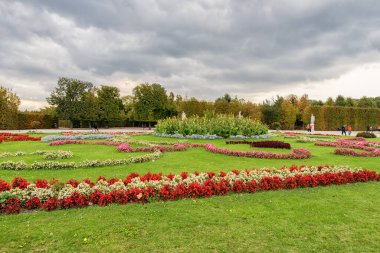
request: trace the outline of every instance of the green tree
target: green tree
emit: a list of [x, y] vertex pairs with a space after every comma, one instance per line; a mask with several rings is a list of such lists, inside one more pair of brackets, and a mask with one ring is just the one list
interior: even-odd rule
[[294, 129], [294, 127], [296, 120], [297, 112], [295, 106], [293, 106], [293, 104], [287, 100], [283, 100], [281, 104], [280, 115], [280, 123], [282, 128], [285, 129]]
[[94, 88], [89, 91], [83, 94], [83, 104], [84, 102], [83, 109], [81, 119], [84, 120], [91, 122], [95, 122], [99, 120], [100, 112], [99, 102], [98, 98], [96, 94], [96, 89]]
[[121, 120], [124, 115], [124, 108], [122, 100], [120, 97], [120, 92], [118, 88], [117, 87], [109, 86], [102, 85], [97, 91], [98, 102], [99, 106], [99, 117], [101, 121], [109, 122], [112, 121], [116, 121]]
[[334, 101], [332, 97], [329, 97], [326, 102], [325, 105], [330, 106], [334, 106]]
[[347, 102], [344, 96], [340, 95], [339, 94], [336, 98], [335, 102], [335, 106], [346, 106], [347, 104]]
[[374, 98], [371, 98], [369, 97], [364, 96], [358, 100], [357, 105], [359, 107], [372, 108], [376, 108], [377, 106], [376, 102]]
[[149, 121], [155, 121], [164, 118], [177, 115], [177, 111], [173, 104], [169, 100], [165, 88], [160, 85], [155, 83], [153, 84], [146, 83], [136, 86], [133, 90], [133, 94], [134, 98], [133, 105], [133, 112], [134, 118], [138, 120]]
[[16, 129], [18, 124], [17, 119], [18, 108], [20, 104], [20, 100], [18, 96], [14, 93], [7, 89], [1, 86], [0, 87], [0, 129]]
[[57, 87], [56, 88], [47, 99], [48, 103], [57, 107], [57, 114], [59, 118], [71, 120], [74, 126], [79, 126], [79, 121], [82, 120], [85, 104], [84, 102], [85, 96], [93, 87], [92, 83], [74, 79], [62, 77], [58, 79]]

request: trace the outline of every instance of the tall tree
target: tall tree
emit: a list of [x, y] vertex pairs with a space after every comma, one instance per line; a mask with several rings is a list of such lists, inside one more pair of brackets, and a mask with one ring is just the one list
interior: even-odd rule
[[338, 95], [336, 98], [335, 102], [335, 106], [346, 106], [347, 104], [345, 97], [341, 95]]
[[100, 114], [99, 100], [96, 93], [96, 88], [92, 88], [92, 89], [84, 94], [83, 95], [83, 104], [84, 102], [83, 109], [81, 119], [84, 120], [91, 122], [95, 122], [99, 120]]
[[177, 115], [176, 107], [175, 109], [168, 99], [165, 88], [158, 84], [154, 83], [154, 84], [145, 83], [137, 86], [133, 89], [134, 101], [134, 118], [138, 120], [150, 121], [154, 121], [163, 118]]
[[18, 96], [14, 93], [7, 89], [1, 86], [0, 87], [0, 129], [16, 129], [18, 124], [17, 119], [18, 108], [20, 104], [20, 100]]
[[293, 106], [293, 104], [287, 100], [283, 100], [281, 104], [280, 119], [280, 123], [282, 128], [285, 129], [294, 129], [294, 126], [296, 121], [296, 117], [297, 115], [295, 106]]
[[58, 79], [57, 87], [56, 88], [47, 99], [48, 103], [57, 107], [57, 114], [59, 118], [64, 119], [70, 119], [73, 123], [81, 120], [83, 115], [85, 95], [93, 88], [93, 84], [89, 82], [68, 78], [62, 77]]
[[107, 122], [120, 120], [123, 116], [124, 114], [124, 110], [123, 103], [120, 97], [120, 92], [118, 88], [117, 87], [109, 86], [102, 85], [97, 91], [98, 100], [99, 106], [99, 114], [100, 120]]
[[374, 98], [371, 98], [369, 97], [364, 96], [358, 100], [357, 105], [358, 107], [362, 107], [373, 108], [377, 107], [377, 106], [376, 102]]

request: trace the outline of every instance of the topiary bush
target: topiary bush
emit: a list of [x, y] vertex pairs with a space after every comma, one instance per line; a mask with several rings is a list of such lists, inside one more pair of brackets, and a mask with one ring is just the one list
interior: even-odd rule
[[374, 133], [370, 132], [361, 132], [357, 133], [356, 137], [372, 138], [376, 138], [376, 135]]

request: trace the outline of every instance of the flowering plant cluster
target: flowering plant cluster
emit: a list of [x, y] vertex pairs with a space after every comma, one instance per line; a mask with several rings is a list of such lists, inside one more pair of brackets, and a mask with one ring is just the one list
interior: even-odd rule
[[98, 141], [92, 142], [88, 141], [76, 140], [57, 140], [49, 143], [50, 146], [56, 146], [72, 144], [78, 144], [95, 145], [104, 145], [113, 146], [117, 146], [121, 144], [121, 142], [109, 141]]
[[223, 148], [219, 148], [212, 144], [192, 144], [193, 147], [198, 147], [203, 146], [206, 150], [211, 152], [216, 153], [232, 156], [243, 157], [255, 158], [272, 159], [303, 159], [310, 158], [312, 153], [308, 150], [301, 148], [293, 149], [292, 153], [275, 153], [271, 152], [253, 151], [236, 151]]
[[37, 151], [29, 153], [24, 152], [20, 151], [14, 153], [8, 152], [4, 152], [0, 153], [0, 158], [7, 157], [14, 157], [30, 155], [43, 155], [44, 159], [55, 159], [59, 158], [61, 159], [65, 159], [73, 157], [73, 153], [70, 151], [53, 151], [37, 150]]
[[249, 136], [239, 135], [231, 136], [228, 138], [235, 139], [263, 139], [270, 138], [273, 136], [269, 134], [261, 134], [263, 135], [257, 135]]
[[214, 134], [203, 134], [205, 135], [198, 134], [194, 134], [186, 136], [182, 134], [177, 133], [173, 134], [161, 133], [153, 133], [153, 135], [159, 137], [176, 138], [180, 138], [197, 139], [222, 139], [223, 137], [218, 136]]
[[1, 132], [0, 135], [0, 143], [4, 141], [40, 141], [41, 139], [41, 137], [33, 137], [26, 134], [9, 133], [5, 132]]
[[53, 159], [66, 159], [71, 158], [73, 157], [73, 153], [70, 151], [65, 151], [59, 150], [57, 151], [49, 151], [44, 153], [43, 155], [44, 159], [52, 160]]
[[[380, 156], [380, 149], [376, 147], [379, 143], [375, 142], [367, 142], [364, 138], [360, 137], [356, 137], [356, 138], [349, 139], [341, 138], [336, 139], [334, 142], [316, 142], [315, 145], [318, 146], [322, 146], [337, 147], [334, 151], [335, 154], [348, 156], [367, 157], [373, 157]], [[363, 150], [363, 152], [359, 152], [353, 149], [358, 149]]]
[[171, 146], [166, 146], [156, 145], [148, 147], [141, 147], [133, 148], [127, 143], [123, 143], [118, 146], [117, 150], [121, 152], [151, 152], [156, 150], [160, 150], [162, 152], [169, 152], [182, 151], [187, 150], [190, 146], [190, 145], [185, 143], [179, 144], [174, 144]]
[[[109, 131], [107, 132], [102, 132], [102, 133], [110, 135], [136, 135], [145, 134], [144, 132], [138, 131], [129, 132], [125, 131], [119, 131], [121, 132], [113, 131]], [[61, 132], [62, 135], [66, 136], [83, 135], [91, 135], [94, 133], [89, 131], [87, 132], [72, 131], [68, 131], [66, 132]]]
[[108, 139], [112, 138], [112, 135], [106, 134], [90, 134], [86, 135], [72, 135], [68, 136], [56, 135], [52, 135], [46, 136], [41, 139], [42, 142], [50, 142], [58, 140], [73, 140], [92, 139]]
[[51, 169], [74, 169], [88, 167], [99, 167], [110, 166], [125, 165], [135, 163], [139, 163], [158, 160], [162, 154], [160, 150], [155, 150], [153, 153], [141, 155], [142, 156], [131, 157], [127, 159], [117, 159], [95, 160], [87, 160], [79, 163], [73, 162], [61, 162], [53, 161], [39, 162], [35, 162], [28, 166], [24, 161], [20, 161], [16, 162], [10, 161], [0, 162], [0, 170], [21, 170], [30, 169], [34, 170]]
[[248, 144], [252, 147], [253, 147], [273, 148], [290, 149], [291, 149], [291, 145], [288, 143], [287, 143], [280, 141], [261, 141], [257, 142], [253, 141], [226, 141], [226, 144]]
[[186, 198], [205, 198], [217, 195], [225, 195], [229, 193], [253, 193], [257, 191], [264, 191], [285, 189], [286, 190], [309, 187], [336, 185], [359, 182], [380, 181], [380, 175], [373, 171], [353, 169], [347, 167], [327, 166], [310, 167], [302, 166], [298, 167], [293, 165], [292, 167], [271, 170], [267, 169], [261, 170], [256, 169], [239, 171], [233, 170], [227, 173], [222, 171], [218, 173], [211, 172], [193, 173], [183, 172], [179, 175], [171, 174], [166, 175], [149, 173], [142, 175], [131, 173], [123, 180], [116, 178], [107, 179], [101, 176], [94, 182], [88, 179], [81, 181], [71, 179], [64, 184], [53, 178], [50, 182], [43, 179], [35, 180], [32, 184], [23, 178], [16, 177], [9, 183], [0, 179], [0, 212], [7, 214], [18, 213], [22, 210], [43, 209], [49, 211], [57, 209], [78, 208], [94, 205], [105, 206], [110, 204], [145, 203], [155, 201], [161, 201], [176, 200]]

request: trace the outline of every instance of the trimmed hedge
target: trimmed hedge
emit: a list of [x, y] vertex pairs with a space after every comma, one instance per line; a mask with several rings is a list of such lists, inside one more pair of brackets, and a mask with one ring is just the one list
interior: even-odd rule
[[367, 126], [371, 126], [376, 127], [380, 125], [380, 109], [374, 108], [359, 108], [351, 107], [329, 106], [312, 106], [308, 111], [307, 119], [310, 119], [312, 113], [315, 117], [315, 130], [336, 130], [343, 125], [351, 125], [354, 131], [361, 130], [366, 130]]
[[58, 124], [58, 120], [57, 118], [50, 115], [45, 114], [36, 112], [19, 112], [18, 115], [18, 129], [32, 129], [36, 128], [43, 129], [49, 129], [53, 127], [54, 123]]

